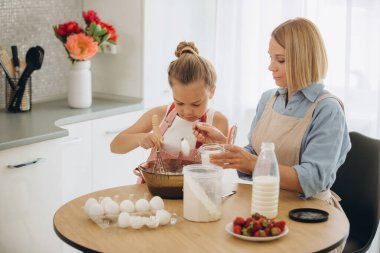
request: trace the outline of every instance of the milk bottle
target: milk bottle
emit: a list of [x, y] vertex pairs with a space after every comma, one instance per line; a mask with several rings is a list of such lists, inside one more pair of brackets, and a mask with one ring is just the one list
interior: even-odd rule
[[274, 149], [274, 143], [262, 143], [261, 147], [261, 151], [258, 158], [253, 174], [252, 179], [253, 182], [252, 187], [252, 191], [251, 214], [258, 213], [265, 216], [270, 219], [272, 219], [276, 217], [278, 213], [278, 209], [279, 189], [280, 181], [279, 170], [277, 161]]

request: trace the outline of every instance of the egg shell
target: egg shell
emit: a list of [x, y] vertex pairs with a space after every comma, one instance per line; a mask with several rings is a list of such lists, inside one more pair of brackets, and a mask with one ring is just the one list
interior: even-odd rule
[[101, 199], [100, 203], [103, 207], [104, 209], [106, 204], [107, 203], [113, 201], [112, 198], [108, 197], [105, 197]]
[[148, 211], [150, 208], [149, 202], [145, 199], [140, 199], [135, 203], [135, 207], [136, 211]]
[[119, 214], [120, 211], [118, 203], [114, 201], [109, 201], [111, 202], [106, 202], [105, 205], [104, 210], [106, 215], [115, 215]]
[[160, 209], [162, 210], [157, 210], [156, 213], [156, 217], [158, 218], [160, 226], [161, 225], [165, 225], [169, 223], [170, 222], [171, 214], [167, 211], [164, 209]]
[[86, 204], [85, 202], [84, 209], [86, 214], [89, 215], [89, 210], [90, 206], [94, 204], [98, 204], [97, 200], [94, 198], [89, 198], [88, 200], [87, 198]]
[[129, 226], [130, 224], [130, 217], [129, 213], [125, 212], [121, 212], [118, 217], [118, 226], [122, 228], [125, 228]]
[[189, 143], [186, 138], [183, 138], [181, 142], [181, 150], [182, 152], [185, 156], [189, 156], [190, 152], [190, 147]]
[[146, 216], [147, 220], [145, 220], [145, 225], [150, 228], [157, 228], [159, 226], [159, 222], [158, 218], [154, 216], [150, 216], [149, 218], [147, 217]]
[[92, 204], [89, 208], [88, 216], [91, 218], [94, 218], [104, 215], [104, 210], [102, 206], [100, 204], [96, 203], [94, 204]]
[[130, 216], [130, 226], [134, 229], [139, 229], [143, 227], [144, 225], [144, 221], [142, 217], [138, 216]]
[[130, 213], [135, 211], [135, 207], [134, 203], [130, 200], [123, 200], [120, 204], [120, 209], [122, 212], [126, 212]]
[[163, 199], [159, 196], [154, 196], [150, 201], [149, 203], [152, 210], [157, 210], [164, 209], [164, 203]]

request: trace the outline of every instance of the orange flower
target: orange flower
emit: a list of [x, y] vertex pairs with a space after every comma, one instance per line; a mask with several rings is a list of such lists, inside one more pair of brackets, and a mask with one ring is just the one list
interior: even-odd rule
[[65, 45], [65, 47], [67, 50], [71, 58], [75, 60], [88, 60], [94, 56], [98, 51], [98, 43], [90, 36], [88, 36], [83, 33], [78, 33], [80, 34], [74, 34], [67, 37], [67, 41]]

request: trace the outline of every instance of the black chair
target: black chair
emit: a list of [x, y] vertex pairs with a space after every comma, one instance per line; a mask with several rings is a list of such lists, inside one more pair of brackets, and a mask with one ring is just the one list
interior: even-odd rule
[[380, 199], [380, 140], [373, 139], [356, 132], [350, 132], [350, 136], [352, 147], [348, 154], [345, 163], [338, 169], [336, 180], [331, 189], [339, 195], [342, 199], [341, 204], [350, 222], [350, 233], [345, 247], [343, 252], [365, 252], [369, 249], [376, 233], [380, 216], [380, 206], [379, 208]]

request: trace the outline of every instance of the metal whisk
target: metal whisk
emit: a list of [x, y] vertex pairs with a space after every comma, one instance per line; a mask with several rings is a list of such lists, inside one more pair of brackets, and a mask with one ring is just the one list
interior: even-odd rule
[[[166, 166], [162, 159], [160, 151], [161, 151], [161, 147], [156, 147], [156, 160], [154, 165], [153, 170], [155, 173], [165, 174], [167, 171]], [[152, 117], [152, 121], [153, 133], [158, 137], [162, 140], [162, 136], [159, 128], [159, 124], [158, 117], [155, 113]]]

